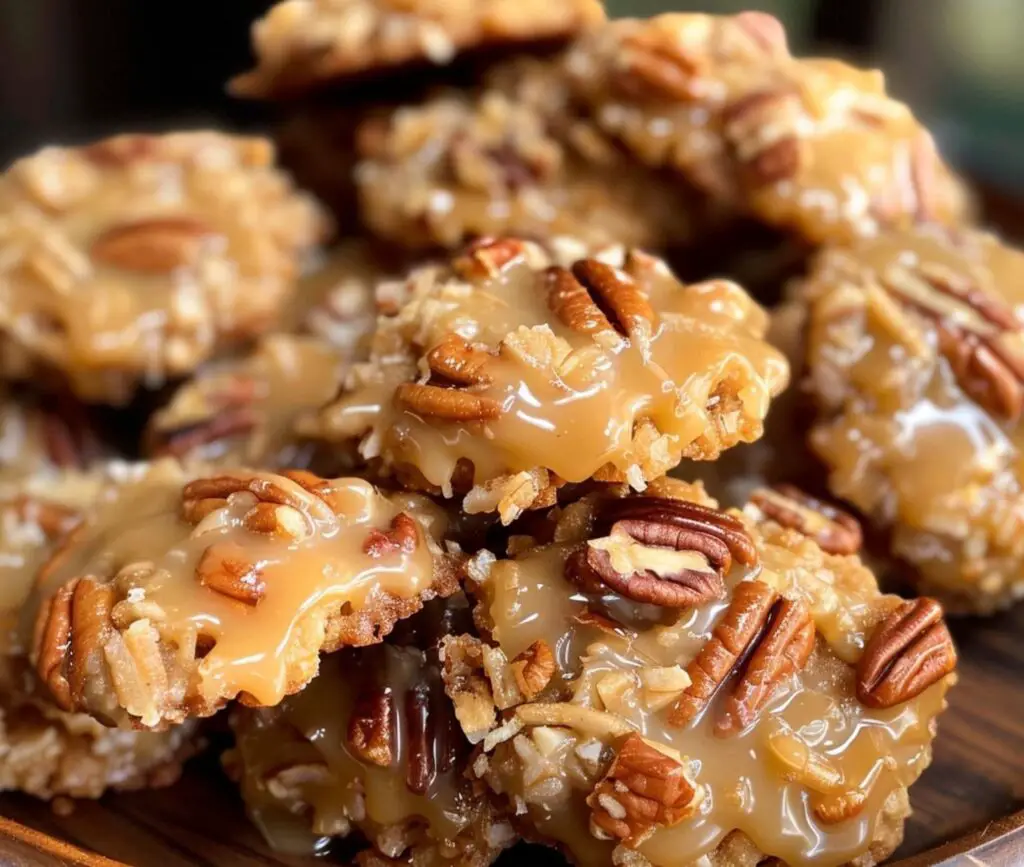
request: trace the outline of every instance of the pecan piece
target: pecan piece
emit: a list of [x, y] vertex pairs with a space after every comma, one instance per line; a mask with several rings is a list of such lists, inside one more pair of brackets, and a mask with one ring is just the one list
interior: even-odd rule
[[453, 269], [466, 280], [493, 278], [499, 275], [523, 257], [526, 249], [523, 240], [512, 238], [481, 238], [469, 245], [464, 254], [453, 261]]
[[219, 542], [212, 545], [205, 550], [196, 567], [196, 578], [201, 585], [241, 603], [251, 606], [257, 606], [264, 597], [267, 588], [262, 578], [262, 568], [260, 563], [253, 561], [243, 547], [233, 542]]
[[394, 719], [394, 708], [390, 688], [372, 688], [364, 691], [356, 700], [348, 723], [347, 736], [348, 745], [351, 751], [364, 761], [383, 767], [390, 765], [393, 759], [392, 746]]
[[771, 488], [760, 488], [751, 493], [750, 500], [765, 516], [783, 527], [795, 530], [816, 542], [822, 550], [830, 554], [845, 555], [854, 554], [861, 548], [863, 537], [859, 522], [845, 511], [810, 496], [791, 485], [781, 484]]
[[701, 68], [700, 58], [687, 55], [679, 43], [674, 43], [664, 34], [652, 28], [646, 28], [628, 37], [624, 42], [622, 55], [623, 69], [615, 84], [626, 95], [643, 99], [668, 100], [688, 102], [698, 98], [700, 91], [699, 73]]
[[612, 520], [609, 535], [586, 543], [567, 559], [565, 569], [566, 577], [587, 592], [600, 592], [606, 588], [635, 601], [677, 608], [692, 607], [722, 596], [724, 592], [724, 577], [732, 567], [733, 557], [748, 566], [756, 562], [756, 550], [742, 525], [730, 516], [686, 501], [649, 497], [637, 497], [613, 501], [605, 507], [599, 527]]
[[686, 669], [692, 683], [679, 698], [669, 714], [670, 725], [684, 726], [704, 709], [762, 629], [776, 599], [775, 591], [764, 582], [755, 580], [741, 583], [736, 587], [729, 607], [714, 629], [711, 637]]
[[408, 753], [406, 773], [406, 787], [413, 793], [423, 795], [428, 791], [436, 776], [435, 759], [433, 745], [433, 720], [430, 705], [430, 690], [426, 685], [421, 684], [407, 691], [405, 698], [406, 722], [406, 735], [408, 747]]
[[511, 661], [510, 666], [518, 688], [528, 699], [532, 699], [542, 692], [551, 680], [556, 668], [556, 663], [553, 651], [546, 641], [539, 639], [518, 655]]
[[387, 555], [399, 553], [411, 553], [416, 550], [418, 543], [418, 523], [405, 512], [400, 512], [391, 520], [388, 531], [384, 532], [378, 529], [371, 530], [364, 543], [363, 550], [369, 556], [376, 559]]
[[621, 338], [608, 319], [604, 312], [600, 309], [584, 286], [565, 268], [553, 266], [544, 273], [545, 289], [551, 311], [566, 325], [577, 333], [589, 336], [604, 334], [611, 335], [616, 342], [621, 343]]
[[478, 385], [491, 383], [491, 378], [486, 369], [494, 358], [487, 350], [473, 346], [458, 334], [450, 333], [435, 347], [427, 355], [427, 361], [432, 373], [455, 385]]
[[752, 723], [761, 709], [767, 704], [783, 679], [803, 669], [814, 647], [816, 630], [809, 608], [804, 601], [781, 598], [775, 602], [769, 612], [764, 630], [748, 660], [742, 674], [724, 703], [715, 724], [715, 734], [719, 737], [728, 737], [741, 731]]
[[889, 708], [914, 698], [955, 669], [957, 657], [950, 633], [944, 621], [941, 605], [932, 598], [919, 598], [899, 605], [873, 632], [856, 667], [857, 697], [864, 705], [874, 708]]
[[418, 415], [448, 421], [474, 422], [498, 419], [502, 411], [500, 403], [491, 398], [455, 388], [446, 388], [434, 385], [415, 383], [402, 383], [396, 390], [395, 399], [399, 405]]
[[163, 274], [192, 263], [196, 260], [205, 242], [215, 231], [197, 219], [186, 217], [165, 217], [138, 221], [113, 227], [96, 239], [91, 246], [90, 254], [93, 261], [122, 269], [147, 273]]
[[602, 839], [619, 839], [627, 847], [636, 848], [659, 827], [672, 827], [691, 814], [696, 806], [697, 789], [687, 777], [683, 763], [653, 747], [638, 734], [632, 733], [625, 736], [606, 775], [586, 799], [591, 811], [591, 829], [593, 834]]
[[259, 420], [257, 414], [249, 407], [231, 407], [220, 411], [206, 419], [167, 431], [160, 432], [154, 451], [155, 457], [168, 456], [181, 458], [204, 446], [235, 437], [250, 434], [256, 427]]
[[939, 347], [964, 391], [974, 400], [991, 412], [1011, 421], [1017, 421], [1024, 410], [1024, 362], [999, 341], [1005, 334], [1020, 339], [1021, 325], [1011, 309], [961, 276], [933, 266], [924, 266], [914, 270], [893, 266], [883, 275], [882, 285], [898, 301], [932, 320], [936, 325]]

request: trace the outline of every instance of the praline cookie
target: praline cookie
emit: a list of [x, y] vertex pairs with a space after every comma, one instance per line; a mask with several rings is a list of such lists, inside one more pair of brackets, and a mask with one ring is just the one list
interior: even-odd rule
[[600, 0], [282, 0], [252, 26], [252, 38], [258, 66], [233, 80], [231, 88], [238, 95], [266, 98], [300, 94], [327, 84], [382, 74], [407, 67], [448, 65], [462, 52], [512, 46], [566, 41], [582, 30], [605, 20]]
[[304, 414], [320, 407], [336, 394], [345, 366], [342, 355], [326, 341], [310, 335], [276, 334], [263, 338], [255, 349], [241, 358], [217, 363], [203, 370], [176, 392], [168, 404], [151, 417], [146, 435], [150, 453], [155, 456], [172, 456], [184, 461], [268, 467], [300, 467], [309, 463], [309, 448], [295, 435], [294, 422]]
[[155, 387], [187, 374], [223, 347], [255, 337], [270, 328], [294, 294], [303, 256], [323, 238], [328, 227], [318, 207], [275, 169], [273, 147], [264, 139], [235, 137], [213, 132], [190, 132], [161, 135], [123, 135], [75, 148], [49, 147], [14, 163], [0, 180], [0, 376], [17, 379], [51, 375], [89, 402], [122, 403], [140, 386]]
[[469, 867], [485, 867], [517, 838], [510, 824], [491, 806], [481, 784], [465, 778], [470, 748], [454, 720], [451, 704], [444, 693], [436, 653], [388, 643], [356, 651], [344, 651], [325, 659], [322, 671], [305, 690], [270, 709], [237, 708], [230, 719], [238, 744], [225, 761], [230, 773], [239, 780], [249, 814], [273, 848], [306, 854], [321, 850], [326, 839], [361, 834], [371, 845], [355, 859], [362, 866], [455, 863]]
[[795, 58], [790, 53], [781, 23], [767, 14], [750, 12], [732, 16], [669, 14], [645, 20], [621, 19], [582, 37], [572, 49], [566, 62], [578, 95], [590, 105], [600, 126], [620, 139], [651, 165], [674, 168], [688, 181], [739, 212], [794, 233], [812, 244], [849, 241], [887, 226], [903, 227], [921, 221], [958, 222], [969, 208], [964, 189], [938, 155], [932, 138], [905, 105], [887, 96], [881, 72], [857, 69], [837, 60]]
[[363, 122], [357, 137], [361, 155], [355, 174], [363, 219], [375, 233], [404, 247], [456, 247], [476, 237], [510, 235], [539, 238], [565, 234], [594, 245], [616, 243], [655, 250], [688, 242], [700, 215], [695, 197], [622, 150], [573, 105], [560, 65], [524, 57], [495, 71], [490, 84], [477, 92], [448, 92], [418, 104], [403, 106]]
[[898, 846], [908, 808], [907, 789], [930, 762], [930, 746], [957, 658], [938, 603], [925, 598], [909, 601], [880, 593], [874, 577], [851, 552], [859, 541], [850, 527], [814, 510], [814, 502], [791, 496], [757, 497], [743, 510], [722, 511], [697, 487], [665, 479], [645, 495], [595, 495], [564, 508], [537, 538], [514, 540], [509, 559], [475, 561], [478, 625], [488, 638], [454, 637], [443, 645], [446, 683], [466, 734], [483, 749], [472, 770], [509, 801], [523, 822], [583, 863], [752, 866], [773, 858], [787, 864], [870, 865], [882, 861]]
[[66, 713], [47, 700], [25, 655], [26, 649], [17, 630], [22, 606], [30, 592], [34, 573], [97, 496], [104, 482], [100, 472], [85, 475], [71, 473], [47, 479], [44, 493], [24, 491], [16, 497], [0, 502], [0, 791], [17, 790], [45, 799], [61, 796], [98, 799], [109, 787], [122, 790], [167, 785], [177, 779], [182, 763], [195, 749], [195, 725], [190, 723], [162, 733], [111, 731], [87, 715]]
[[506, 524], [528, 509], [552, 505], [557, 489], [567, 482], [626, 481], [639, 490], [684, 458], [713, 459], [730, 446], [758, 438], [771, 400], [787, 383], [788, 368], [783, 357], [763, 340], [768, 317], [738, 285], [720, 279], [684, 286], [661, 261], [636, 250], [612, 248], [590, 254], [578, 244], [556, 238], [548, 246], [507, 238], [477, 243], [447, 264], [414, 270], [407, 281], [409, 299], [394, 316], [380, 319], [370, 362], [354, 367], [339, 398], [324, 409], [308, 431], [338, 443], [362, 436], [361, 454], [414, 488], [440, 491], [446, 497], [465, 493], [464, 508], [472, 513], [497, 511]]
[[173, 462], [160, 462], [139, 481], [117, 488], [71, 533], [39, 573], [28, 620], [33, 623], [32, 658], [40, 678], [62, 709], [86, 712], [112, 726], [159, 729], [188, 718], [210, 715], [235, 697], [251, 705], [273, 705], [306, 685], [317, 674], [319, 653], [380, 642], [397, 621], [418, 611], [431, 597], [451, 595], [458, 587], [458, 559], [440, 549], [444, 517], [422, 497], [383, 494], [361, 479], [324, 479], [303, 471], [218, 470], [218, 474], [189, 479]]
[[922, 591], [941, 596], [950, 606], [985, 612], [1005, 605], [1024, 594], [1024, 494], [1021, 471], [1022, 413], [1024, 402], [1024, 254], [979, 230], [931, 228], [883, 234], [848, 248], [822, 252], [800, 293], [810, 321], [807, 333], [807, 380], [817, 413], [809, 443], [828, 469], [829, 487], [887, 533], [893, 554], [916, 568]]

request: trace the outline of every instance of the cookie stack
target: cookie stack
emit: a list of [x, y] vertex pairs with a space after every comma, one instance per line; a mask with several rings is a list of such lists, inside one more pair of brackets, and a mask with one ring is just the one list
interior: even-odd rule
[[[122, 136], [79, 147], [49, 147], [14, 163], [0, 179], [0, 594], [0, 787], [51, 798], [173, 783], [211, 717], [226, 715], [236, 741], [222, 761], [271, 846], [293, 854], [321, 852], [332, 839], [357, 843], [359, 863], [483, 867], [522, 838], [554, 847], [580, 866], [876, 865], [897, 848], [957, 664], [941, 603], [983, 613], [1012, 602], [1024, 589], [1024, 504], [1016, 430], [1024, 407], [1024, 256], [971, 224], [971, 199], [908, 108], [887, 95], [881, 75], [832, 60], [793, 58], [777, 20], [757, 13], [607, 21], [597, 0], [283, 0], [252, 28], [257, 65], [230, 84], [237, 96], [276, 102], [281, 161], [270, 141], [211, 131]], [[887, 595], [859, 556], [865, 546], [931, 597]]]

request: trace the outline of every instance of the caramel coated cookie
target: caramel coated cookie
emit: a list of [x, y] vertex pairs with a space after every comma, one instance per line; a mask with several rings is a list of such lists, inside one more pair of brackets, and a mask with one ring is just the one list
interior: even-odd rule
[[231, 88], [238, 95], [265, 98], [299, 94], [329, 83], [383, 73], [407, 66], [447, 66], [460, 52], [523, 44], [567, 41], [581, 30], [605, 20], [600, 0], [282, 0], [251, 28], [257, 67], [233, 80]]
[[156, 464], [141, 480], [119, 487], [76, 528], [39, 573], [29, 619], [34, 621], [32, 658], [41, 680], [63, 710], [86, 712], [108, 724], [156, 730], [195, 716], [208, 716], [234, 697], [252, 705], [272, 705], [304, 687], [317, 673], [319, 653], [380, 642], [397, 621], [418, 611], [425, 601], [458, 589], [457, 559], [439, 548], [445, 522], [437, 509], [419, 497], [385, 496], [361, 479], [324, 479], [302, 471], [268, 472], [237, 470], [191, 479], [169, 461]]
[[152, 416], [146, 436], [153, 456], [172, 456], [184, 461], [200, 460], [209, 463], [273, 467], [297, 467], [309, 464], [309, 449], [294, 433], [294, 423], [299, 417], [322, 406], [336, 394], [346, 364], [339, 352], [318, 337], [277, 334], [264, 338], [253, 352], [237, 360], [222, 362], [207, 368], [178, 390], [167, 405]]
[[916, 568], [924, 591], [941, 596], [950, 606], [988, 612], [1024, 595], [1024, 494], [1021, 471], [1022, 413], [1024, 402], [1024, 254], [981, 231], [927, 229], [883, 234], [851, 248], [826, 251], [817, 259], [800, 295], [809, 316], [807, 355], [808, 383], [818, 413], [810, 438], [811, 446], [828, 468], [830, 489], [888, 532], [893, 553]]
[[907, 790], [928, 764], [937, 717], [957, 659], [938, 602], [924, 598], [908, 602], [879, 592], [875, 579], [856, 557], [856, 527], [794, 492], [760, 492], [744, 510], [721, 510], [700, 488], [664, 479], [646, 493], [592, 496], [561, 509], [535, 537], [514, 539], [507, 560], [478, 556], [473, 568], [478, 622], [487, 639], [452, 637], [443, 646], [446, 683], [465, 733], [483, 750], [472, 771], [511, 803], [523, 822], [583, 863], [753, 866], [774, 858], [785, 864], [874, 865], [897, 847], [908, 811]]
[[360, 833], [371, 846], [356, 858], [362, 867], [400, 863], [423, 864], [446, 863], [485, 867], [517, 839], [514, 831], [465, 776], [471, 750], [453, 717], [451, 704], [444, 693], [436, 651], [384, 644], [358, 651], [345, 651], [325, 659], [322, 671], [305, 690], [272, 709], [240, 708], [230, 717], [238, 745], [226, 759], [227, 770], [239, 779], [247, 810], [274, 848], [286, 842], [291, 852], [301, 840], [309, 854], [321, 850], [324, 840]]
[[22, 606], [30, 593], [35, 572], [94, 503], [107, 479], [99, 471], [86, 475], [71, 472], [38, 480], [39, 492], [26, 484], [17, 495], [0, 501], [0, 791], [17, 790], [45, 799], [61, 796], [97, 798], [110, 788], [121, 790], [170, 785], [179, 775], [182, 762], [195, 751], [195, 725], [187, 724], [164, 733], [111, 731], [87, 715], [63, 712], [46, 698], [25, 655], [27, 650], [18, 629]]
[[781, 22], [761, 12], [735, 15], [668, 14], [646, 20], [620, 19], [581, 38], [566, 62], [578, 95], [591, 105], [598, 123], [651, 165], [671, 167], [696, 186], [742, 213], [799, 235], [813, 244], [850, 240], [888, 226], [900, 227], [923, 221], [958, 222], [969, 211], [966, 192], [940, 158], [932, 138], [905, 105], [887, 96], [881, 72], [857, 69], [837, 60], [793, 58]]
[[639, 490], [684, 458], [713, 459], [730, 446], [759, 437], [771, 398], [782, 390], [789, 376], [785, 360], [762, 339], [768, 318], [740, 287], [726, 280], [683, 285], [661, 261], [638, 251], [614, 248], [592, 254], [561, 238], [548, 247], [509, 238], [477, 243], [446, 265], [416, 269], [407, 280], [408, 300], [393, 317], [381, 317], [370, 362], [354, 367], [338, 400], [324, 409], [307, 431], [332, 442], [362, 437], [361, 455], [415, 488], [466, 495], [463, 504], [468, 513], [498, 512], [506, 524], [526, 510], [553, 504], [556, 489], [566, 482], [626, 481]]
[[258, 335], [270, 328], [294, 294], [302, 256], [324, 237], [327, 226], [318, 208], [273, 167], [273, 147], [263, 139], [233, 137], [210, 131], [160, 135], [123, 135], [78, 148], [49, 147], [12, 164], [0, 181], [0, 377], [23, 379], [56, 373], [82, 400], [110, 403], [124, 403], [139, 386], [155, 387], [188, 373], [223, 347]]
[[617, 243], [655, 249], [682, 244], [691, 238], [702, 212], [696, 198], [623, 151], [573, 105], [559, 64], [523, 58], [496, 71], [489, 86], [476, 93], [452, 92], [364, 121], [357, 137], [361, 152], [355, 175], [363, 219], [375, 233], [405, 247], [456, 247], [476, 237], [509, 235], [542, 238], [565, 234], [594, 245]]

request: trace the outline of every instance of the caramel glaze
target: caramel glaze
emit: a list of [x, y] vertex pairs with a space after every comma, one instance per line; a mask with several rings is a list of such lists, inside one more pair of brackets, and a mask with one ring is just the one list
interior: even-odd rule
[[308, 465], [308, 452], [292, 430], [297, 417], [320, 406], [335, 395], [344, 368], [342, 353], [319, 337], [277, 334], [264, 338], [250, 355], [209, 367], [179, 390], [169, 404], [153, 416], [148, 434], [154, 453], [225, 464], [284, 467]]
[[[142, 481], [116, 489], [40, 574], [35, 589], [37, 606], [74, 578], [88, 576], [113, 584], [132, 628], [155, 626], [165, 653], [197, 658], [184, 692], [209, 713], [224, 699], [244, 693], [253, 704], [273, 705], [315, 675], [318, 652], [330, 638], [330, 616], [379, 604], [382, 592], [407, 600], [429, 590], [434, 578], [435, 534], [444, 532], [440, 512], [420, 498], [408, 496], [385, 497], [364, 480], [340, 479], [329, 482], [333, 509], [283, 476], [242, 470], [230, 472], [230, 477], [277, 485], [290, 499], [306, 503], [302, 514], [306, 535], [300, 538], [248, 530], [243, 519], [257, 501], [248, 491], [233, 494], [194, 526], [182, 517], [183, 472], [171, 462], [158, 462]], [[256, 567], [265, 592], [257, 604], [246, 604], [198, 580], [197, 564], [213, 545], [233, 552]], [[415, 549], [390, 548], [373, 557], [364, 547], [373, 530], [388, 531], [392, 519], [403, 511], [418, 519]], [[85, 706], [109, 710], [115, 696], [106, 678], [97, 676], [85, 684]], [[125, 708], [144, 725], [159, 724], [159, 703]]]
[[[727, 576], [729, 595], [739, 582], [762, 580], [787, 597], [803, 599], [810, 606], [819, 634], [807, 668], [785, 680], [753, 724], [731, 738], [716, 737], [712, 723], [728, 683], [704, 712], [684, 727], [672, 726], [667, 719], [674, 695], [661, 696], [644, 690], [644, 672], [652, 666], [687, 666], [708, 639], [727, 606], [728, 598], [683, 611], [674, 622], [663, 609], [641, 605], [614, 595], [584, 595], [562, 577], [570, 544], [551, 544], [496, 563], [480, 589], [482, 611], [494, 640], [510, 659], [539, 639], [555, 648], [559, 674], [541, 701], [565, 699], [583, 707], [604, 709], [684, 761], [705, 795], [695, 815], [672, 828], [660, 828], [639, 849], [657, 867], [696, 863], [735, 829], [747, 834], [761, 851], [791, 864], [840, 865], [866, 852], [894, 815], [901, 822], [906, 788], [928, 764], [935, 722], [951, 677], [933, 685], [917, 698], [888, 710], [870, 710], [855, 699], [852, 663], [859, 657], [872, 625], [899, 601], [879, 594], [873, 578], [853, 557], [825, 557], [813, 544], [774, 526], [763, 536], [746, 520], [760, 553], [759, 566], [735, 566]], [[580, 863], [607, 863], [613, 843], [600, 842], [588, 831], [585, 798], [601, 775], [592, 760], [612, 738], [563, 729], [554, 747], [547, 727], [541, 740], [532, 729], [533, 744], [546, 755], [524, 773], [521, 755], [531, 753], [518, 737], [499, 746], [490, 762], [490, 783], [527, 809], [539, 832], [570, 849]], [[771, 745], [815, 753], [837, 772], [832, 792], [864, 791], [868, 797], [859, 815], [836, 824], [825, 824], [815, 816], [814, 806], [823, 794], [791, 774]], [[579, 616], [589, 609], [619, 622], [617, 633], [580, 622]]]
[[[371, 365], [356, 372], [355, 387], [324, 412], [325, 427], [336, 434], [364, 435], [363, 456], [382, 457], [389, 466], [413, 466], [428, 483], [450, 495], [459, 462], [471, 462], [477, 484], [542, 465], [563, 480], [580, 483], [608, 465], [623, 478], [659, 453], [670, 467], [685, 450], [707, 452], [694, 457], [710, 457], [739, 440], [757, 437], [771, 397], [781, 391], [789, 378], [785, 359], [761, 339], [767, 324], [765, 313], [737, 284], [716, 280], [683, 288], [662, 263], [650, 260], [638, 279], [657, 318], [648, 340], [597, 339], [569, 328], [551, 311], [542, 266], [548, 263], [547, 255], [527, 244], [527, 251], [490, 278], [466, 283], [442, 269], [424, 269], [411, 276], [412, 299], [395, 319], [382, 320]], [[496, 419], [460, 422], [447, 421], [400, 406], [394, 399], [396, 385], [418, 379], [428, 352], [454, 333], [495, 353], [486, 367], [490, 383], [473, 388], [472, 393], [502, 408]], [[638, 444], [633, 437], [641, 421], [650, 421], [662, 436], [653, 443]], [[622, 251], [609, 251], [607, 260], [621, 267]]]
[[[227, 765], [240, 772], [242, 792], [250, 816], [275, 850], [302, 854], [321, 851], [329, 839], [359, 829], [384, 855], [397, 856], [391, 846], [410, 840], [415, 825], [425, 822], [430, 841], [450, 843], [469, 828], [478, 810], [463, 776], [467, 747], [453, 719], [441, 686], [436, 654], [388, 644], [354, 652], [344, 652], [325, 658], [320, 675], [305, 689], [272, 709], [237, 709], [231, 720], [238, 744]], [[371, 692], [388, 694], [394, 714], [391, 729], [391, 761], [383, 766], [363, 759], [350, 745], [348, 726], [361, 696]], [[411, 694], [427, 698], [428, 782], [424, 791], [410, 790], [408, 776], [419, 720], [411, 717]]]
[[[931, 229], [885, 234], [857, 246], [852, 252], [831, 251], [819, 258], [803, 291], [811, 313], [808, 352], [810, 381], [820, 412], [810, 443], [830, 469], [829, 487], [878, 523], [892, 528], [894, 551], [918, 567], [931, 590], [967, 597], [1009, 600], [1020, 592], [1019, 569], [1024, 556], [1024, 509], [1022, 436], [1019, 418], [1005, 416], [969, 395], [938, 347], [936, 319], [985, 330], [1000, 352], [1014, 364], [1024, 357], [1024, 255], [983, 233]], [[934, 290], [920, 298], [940, 313], [926, 315], [894, 293], [928, 289], [927, 278], [971, 287], [978, 297], [999, 305], [1021, 325], [1001, 333], [979, 317], [976, 308]]]

